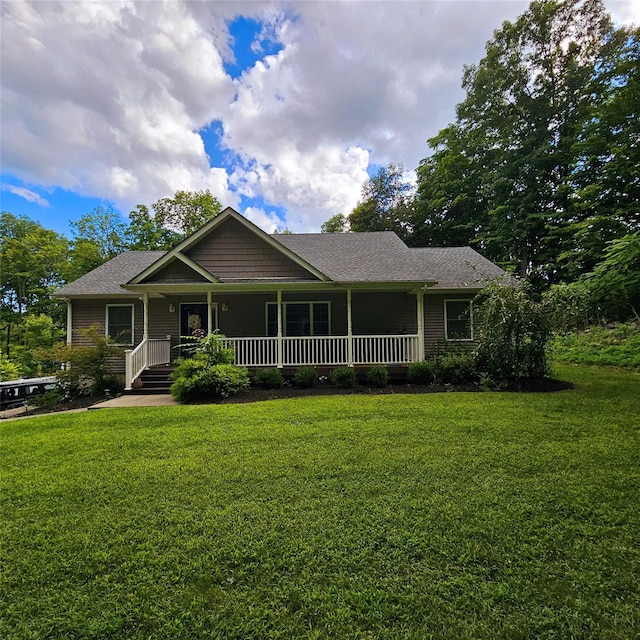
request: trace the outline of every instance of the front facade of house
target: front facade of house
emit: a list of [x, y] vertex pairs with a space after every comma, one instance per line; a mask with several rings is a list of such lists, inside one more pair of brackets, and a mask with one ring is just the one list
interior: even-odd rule
[[82, 344], [77, 330], [98, 323], [123, 349], [123, 357], [114, 364], [114, 372], [124, 374], [127, 389], [146, 367], [169, 362], [178, 357], [181, 337], [219, 331], [235, 352], [237, 364], [250, 367], [335, 366], [340, 365], [405, 364], [422, 359], [437, 342], [472, 340], [471, 299], [490, 280], [501, 276], [504, 272], [468, 247], [445, 249], [409, 249], [393, 232], [333, 234], [268, 235], [229, 207], [169, 252], [126, 252], [58, 291], [55, 295], [67, 301], [68, 343]]

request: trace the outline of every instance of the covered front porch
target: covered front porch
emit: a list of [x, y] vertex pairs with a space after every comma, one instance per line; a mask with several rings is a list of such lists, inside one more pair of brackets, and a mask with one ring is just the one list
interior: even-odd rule
[[125, 351], [125, 387], [130, 390], [135, 380], [146, 368], [171, 362], [180, 355], [178, 346], [185, 335], [191, 335], [189, 321], [197, 317], [198, 328], [206, 334], [218, 331], [224, 336], [224, 345], [234, 350], [236, 364], [250, 368], [267, 367], [289, 368], [307, 365], [322, 367], [373, 365], [404, 365], [423, 359], [425, 346], [424, 309], [424, 287], [402, 288], [375, 290], [359, 287], [336, 290], [335, 286], [302, 291], [292, 287], [267, 291], [263, 288], [252, 291], [219, 291], [167, 293], [156, 291], [144, 291], [142, 297], [143, 316], [142, 339], [133, 349]]

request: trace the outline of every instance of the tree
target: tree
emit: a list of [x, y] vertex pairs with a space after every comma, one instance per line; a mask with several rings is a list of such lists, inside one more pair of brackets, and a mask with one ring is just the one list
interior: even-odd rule
[[109, 207], [98, 207], [81, 217], [78, 221], [70, 222], [73, 236], [71, 255], [71, 263], [68, 275], [68, 280], [74, 280], [111, 259], [127, 249], [127, 226], [121, 216]]
[[400, 237], [405, 238], [410, 235], [413, 205], [413, 186], [406, 180], [404, 168], [401, 164], [390, 163], [386, 167], [382, 167], [377, 173], [363, 184], [362, 193], [362, 200], [348, 216], [350, 230], [355, 232], [364, 231], [395, 231]]
[[466, 67], [463, 75], [464, 101], [458, 105], [456, 122], [429, 141], [435, 153], [420, 164], [414, 235], [417, 242], [425, 243], [438, 234], [467, 242], [476, 242], [490, 258], [502, 263], [516, 263], [522, 276], [538, 273], [547, 282], [565, 278], [570, 274], [558, 257], [576, 249], [576, 237], [567, 228], [585, 218], [574, 205], [576, 198], [574, 179], [584, 161], [575, 145], [594, 116], [591, 105], [599, 100], [593, 91], [617, 91], [616, 83], [604, 83], [599, 88], [594, 78], [603, 75], [605, 55], [617, 56], [606, 47], [617, 35], [600, 0], [541, 0], [532, 2], [528, 10], [514, 23], [505, 22], [486, 45], [486, 55], [478, 64]]
[[3, 212], [0, 216], [0, 323], [13, 322], [14, 315], [20, 321], [23, 315], [28, 313], [53, 312], [58, 305], [50, 299], [51, 292], [65, 281], [63, 272], [67, 263], [68, 253], [68, 241], [54, 231], [46, 229], [41, 225], [25, 216], [16, 216], [8, 212]]
[[156, 222], [163, 227], [176, 231], [184, 236], [189, 235], [220, 213], [222, 204], [207, 190], [203, 191], [177, 191], [173, 198], [164, 198], [159, 200], [152, 205]]
[[333, 216], [326, 221], [321, 225], [321, 233], [341, 233], [347, 231], [347, 219], [342, 213], [338, 213]]
[[184, 237], [181, 233], [163, 226], [163, 222], [159, 216], [152, 216], [147, 205], [138, 204], [136, 209], [130, 212], [130, 223], [127, 230], [128, 248], [131, 250], [163, 250], [168, 251]]

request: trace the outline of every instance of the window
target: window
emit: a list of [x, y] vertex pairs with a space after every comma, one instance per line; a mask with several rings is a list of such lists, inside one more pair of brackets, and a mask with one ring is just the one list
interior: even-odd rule
[[[283, 307], [283, 335], [290, 337], [303, 336], [321, 336], [330, 334], [329, 307], [329, 302], [284, 302]], [[277, 336], [277, 303], [267, 303], [267, 336]]]
[[117, 344], [128, 345], [132, 345], [134, 341], [134, 313], [132, 304], [126, 304], [124, 305], [107, 305], [106, 310], [106, 335], [114, 340]]
[[454, 341], [473, 340], [472, 321], [472, 302], [469, 300], [445, 300], [445, 336], [447, 340]]

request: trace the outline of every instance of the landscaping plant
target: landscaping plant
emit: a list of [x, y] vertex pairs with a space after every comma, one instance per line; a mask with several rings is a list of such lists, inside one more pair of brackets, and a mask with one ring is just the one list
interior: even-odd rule
[[283, 387], [285, 383], [284, 377], [279, 369], [275, 368], [265, 368], [263, 369], [258, 369], [253, 376], [253, 385], [265, 389], [278, 389]]
[[432, 383], [434, 380], [434, 367], [432, 362], [428, 361], [416, 361], [418, 362], [413, 362], [408, 365], [406, 375], [407, 381], [412, 384], [425, 385]]
[[171, 387], [171, 392], [180, 402], [202, 401], [210, 399], [223, 399], [249, 387], [250, 379], [247, 369], [233, 365], [234, 355], [233, 350], [224, 346], [224, 336], [214, 333], [195, 340], [194, 353], [192, 357], [179, 359], [176, 367], [171, 376], [173, 383]]
[[343, 388], [353, 388], [356, 384], [356, 375], [353, 367], [341, 366], [332, 370], [332, 371], [329, 377], [331, 384]]
[[390, 378], [389, 372], [386, 366], [382, 365], [375, 365], [369, 369], [366, 376], [367, 384], [380, 388], [387, 386]]
[[311, 388], [316, 386], [319, 378], [317, 368], [310, 366], [301, 366], [296, 369], [292, 378], [292, 381], [295, 386], [299, 388]]

